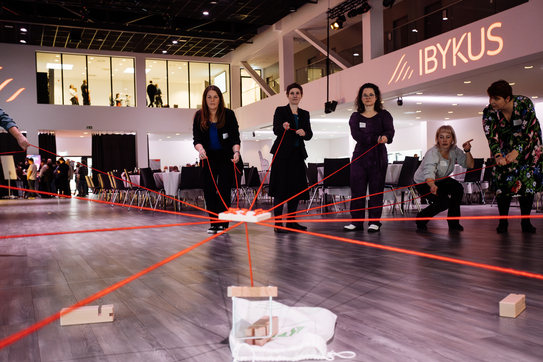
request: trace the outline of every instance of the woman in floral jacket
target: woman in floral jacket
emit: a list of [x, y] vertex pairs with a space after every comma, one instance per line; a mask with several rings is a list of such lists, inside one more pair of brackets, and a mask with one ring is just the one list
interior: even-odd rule
[[[541, 128], [536, 116], [533, 104], [530, 99], [524, 96], [513, 96], [511, 87], [508, 82], [501, 80], [492, 84], [487, 91], [490, 103], [483, 112], [483, 125], [490, 149], [495, 158], [496, 164], [493, 169], [494, 182], [500, 216], [507, 216], [513, 195], [520, 195], [519, 201], [522, 215], [529, 215], [531, 211], [535, 193], [541, 191], [543, 178], [542, 137]], [[521, 224], [523, 232], [535, 233], [536, 228], [532, 226], [529, 219], [522, 219]], [[508, 223], [507, 219], [501, 219], [497, 228], [498, 233], [507, 233]]]

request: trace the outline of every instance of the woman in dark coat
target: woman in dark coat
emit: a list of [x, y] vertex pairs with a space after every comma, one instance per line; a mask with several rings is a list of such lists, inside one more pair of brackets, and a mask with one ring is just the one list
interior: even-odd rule
[[[536, 116], [534, 106], [531, 100], [527, 97], [519, 95], [513, 95], [511, 86], [504, 79], [493, 83], [488, 89], [489, 105], [483, 110], [483, 127], [491, 152], [495, 159], [497, 165], [493, 167], [494, 186], [496, 191], [497, 201], [500, 216], [507, 216], [513, 195], [519, 195], [519, 199], [521, 215], [530, 215], [535, 194], [543, 189], [543, 151], [541, 126]], [[536, 228], [531, 224], [530, 219], [522, 219], [521, 226], [523, 232], [536, 233]], [[506, 233], [508, 229], [508, 219], [501, 219], [497, 228], [497, 233]]]
[[[392, 143], [395, 132], [393, 124], [393, 119], [390, 113], [382, 108], [380, 89], [372, 83], [366, 83], [360, 87], [355, 103], [357, 111], [352, 114], [349, 123], [353, 139], [357, 142], [352, 158], [353, 160], [371, 149], [369, 152], [351, 164], [350, 182], [352, 199], [365, 196], [368, 185], [370, 194], [381, 193], [370, 197], [369, 204], [369, 217], [373, 219], [379, 219], [382, 213], [383, 193], [388, 163], [386, 143]], [[351, 216], [355, 219], [365, 219], [365, 210], [359, 210], [365, 208], [365, 198], [351, 201]], [[356, 221], [344, 227], [345, 231], [363, 230], [363, 221]], [[368, 232], [379, 232], [381, 225], [380, 221], [369, 221]], [[376, 144], [380, 144], [372, 149]]]
[[[309, 112], [299, 108], [298, 105], [303, 96], [303, 89], [299, 84], [293, 83], [287, 87], [286, 94], [289, 101], [288, 105], [276, 108], [273, 123], [273, 131], [277, 137], [270, 152], [275, 155], [271, 170], [270, 183], [270, 196], [274, 197], [274, 207], [307, 188], [306, 167], [304, 160], [308, 157], [304, 141], [310, 140], [313, 135], [311, 128]], [[309, 192], [306, 191], [287, 202], [288, 214], [294, 213], [297, 209], [299, 200], [309, 200]], [[286, 226], [293, 229], [306, 230], [306, 227], [292, 221], [295, 217], [290, 217]], [[281, 216], [283, 212], [283, 204], [273, 210], [276, 217]], [[275, 233], [282, 233], [289, 232], [283, 229], [275, 228]], [[282, 226], [282, 221], [277, 221], [275, 226]]]
[[[197, 111], [194, 117], [193, 128], [193, 143], [195, 148], [199, 153], [199, 157], [203, 162], [202, 174], [204, 195], [208, 212], [218, 214], [230, 207], [230, 196], [232, 184], [234, 180], [234, 165], [240, 161], [238, 168], [242, 165], [240, 158], [240, 138], [238, 122], [233, 111], [226, 108], [221, 91], [217, 86], [211, 85], [205, 89], [202, 102], [202, 109]], [[228, 222], [213, 225], [207, 230], [209, 234], [222, 233], [228, 226]], [[216, 216], [210, 213], [211, 217], [216, 218]], [[213, 174], [211, 178], [210, 168]], [[213, 178], [217, 185], [213, 183]], [[217, 188], [220, 194], [217, 193]]]

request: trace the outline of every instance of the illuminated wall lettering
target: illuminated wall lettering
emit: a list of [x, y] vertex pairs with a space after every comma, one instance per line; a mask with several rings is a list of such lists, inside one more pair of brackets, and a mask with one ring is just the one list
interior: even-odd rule
[[[20, 88], [19, 90], [14, 93], [11, 97], [6, 100], [6, 102], [10, 102], [17, 98], [17, 97], [21, 92], [25, 90], [25, 88]], [[11, 78], [6, 80], [0, 84], [0, 91], [8, 84], [12, 81], [13, 81], [13, 78]], [[3, 68], [1, 67], [0, 67], [1, 70]]]

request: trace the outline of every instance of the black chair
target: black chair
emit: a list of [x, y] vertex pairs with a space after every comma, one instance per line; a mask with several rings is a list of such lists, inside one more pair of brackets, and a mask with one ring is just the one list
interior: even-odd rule
[[[159, 189], [157, 188], [151, 168], [140, 168], [140, 183], [143, 188], [142, 192], [144, 193], [144, 197], [142, 202], [140, 211], [142, 211], [148, 199], [150, 207], [155, 210], [160, 200], [164, 201], [164, 189]], [[153, 207], [152, 200], [153, 196], [155, 200]], [[150, 195], [154, 193], [154, 196]]]
[[245, 185], [241, 183], [244, 181], [243, 175], [244, 171], [244, 169], [237, 168], [235, 171], [234, 177], [232, 182], [231, 195], [231, 203], [232, 205], [236, 203], [238, 198], [240, 202], [243, 194], [244, 196], [244, 187]]
[[[204, 196], [202, 182], [200, 175], [202, 168], [200, 167], [182, 167], [181, 169], [180, 182], [178, 192], [178, 199], [181, 200], [194, 199], [197, 207], [199, 197]], [[181, 207], [179, 205], [179, 210]]]
[[[345, 199], [345, 196], [351, 196], [350, 181], [350, 158], [325, 158], [324, 163], [323, 194], [323, 198], [321, 202], [321, 207], [325, 203], [328, 195], [332, 196], [333, 203], [335, 203], [335, 197], [338, 196], [342, 199]], [[338, 207], [334, 204], [336, 211]]]
[[261, 185], [258, 170], [255, 166], [251, 167], [244, 167], [245, 183], [243, 187], [245, 196], [245, 198], [249, 205], [255, 197], [259, 197], [256, 194]]
[[131, 191], [129, 188], [125, 187], [124, 183], [122, 180], [122, 173], [118, 171], [109, 172], [110, 176], [110, 180], [112, 185], [113, 190], [112, 203], [114, 203], [118, 195], [119, 197], [119, 201], [123, 201], [123, 207], [126, 202], [128, 198], [129, 191]]
[[95, 195], [99, 196], [100, 195], [100, 191], [99, 187], [95, 186], [95, 185], [91, 176], [90, 175], [86, 175], [88, 176], [85, 176], [87, 182], [87, 186], [92, 190], [92, 194], [93, 194], [91, 198], [92, 198], [93, 200]]
[[[473, 170], [476, 170], [466, 173], [464, 180], [462, 183], [467, 185], [472, 184], [476, 185], [479, 189], [481, 197], [481, 203], [485, 204], [484, 195], [482, 190], [481, 181], [482, 169], [484, 162], [484, 158], [474, 158], [474, 165], [473, 169], [468, 169], [468, 171]], [[464, 193], [465, 200], [467, 204], [471, 204], [472, 202], [470, 194]]]
[[307, 177], [309, 185], [310, 186], [314, 185], [312, 194], [307, 210], [308, 213], [316, 196], [319, 196], [318, 192], [323, 190], [323, 186], [322, 182], [318, 184], [318, 168], [325, 165], [321, 163], [308, 163], [308, 166], [306, 170]]
[[420, 163], [418, 157], [414, 157], [406, 156], [403, 162], [399, 177], [397, 182], [394, 182], [385, 184], [385, 188], [390, 188], [395, 198], [396, 202], [399, 202], [398, 197], [395, 190], [401, 187], [401, 199], [400, 210], [403, 215], [404, 209], [404, 195], [406, 191], [412, 196], [419, 211], [421, 210], [419, 201], [417, 198], [417, 194], [415, 189], [412, 185], [414, 184], [414, 175]]

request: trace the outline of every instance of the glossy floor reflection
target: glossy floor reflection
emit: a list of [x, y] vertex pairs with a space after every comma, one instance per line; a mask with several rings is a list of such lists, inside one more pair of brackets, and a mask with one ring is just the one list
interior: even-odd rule
[[[272, 228], [249, 224], [251, 251], [255, 284], [279, 286], [279, 301], [290, 306], [317, 306], [327, 308], [338, 316], [335, 336], [328, 346], [329, 351], [354, 351], [358, 355], [352, 361], [541, 361], [543, 354], [543, 281], [413, 256], [302, 234], [274, 234]], [[228, 285], [250, 285], [245, 227], [238, 227], [101, 299], [101, 304], [115, 304], [115, 323], [61, 327], [58, 321], [0, 351], [0, 361], [33, 362], [56, 361], [100, 362], [153, 361], [231, 361], [231, 353], [225, 340], [229, 334], [231, 301], [225, 294]], [[155, 263], [208, 237], [206, 225], [0, 239], [0, 337], [4, 338]], [[464, 232], [449, 232], [445, 221], [431, 221], [426, 232], [416, 232], [414, 222], [387, 222], [378, 233], [342, 231], [344, 223], [302, 223], [315, 232], [536, 273], [543, 274], [543, 219], [532, 221], [539, 231], [535, 234], [521, 233], [519, 220], [511, 221], [508, 234], [496, 234], [497, 220], [463, 221]], [[198, 221], [189, 217], [126, 209], [77, 200], [36, 199], [0, 201], [1, 236], [188, 222]], [[527, 309], [516, 319], [498, 317], [498, 302], [510, 293], [526, 294]], [[497, 209], [488, 205], [461, 206], [463, 215], [497, 215]], [[384, 217], [403, 218], [386, 207]], [[512, 207], [512, 214], [519, 214], [518, 207]]]

